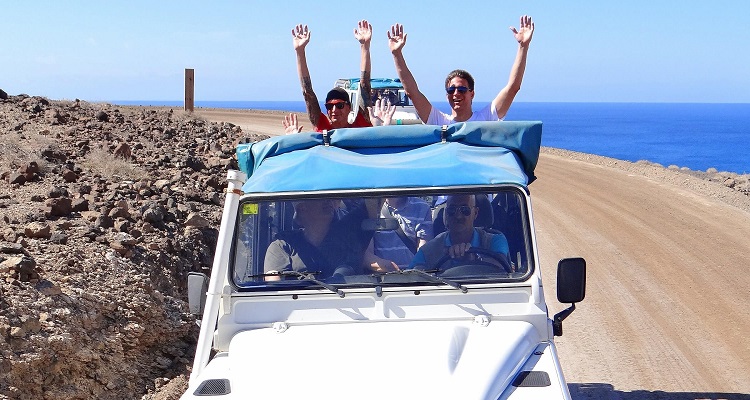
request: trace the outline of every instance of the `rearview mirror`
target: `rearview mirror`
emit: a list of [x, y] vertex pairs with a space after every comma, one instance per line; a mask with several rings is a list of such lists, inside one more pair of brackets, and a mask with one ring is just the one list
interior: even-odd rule
[[577, 303], [583, 300], [585, 296], [586, 276], [586, 261], [582, 258], [568, 258], [559, 260], [557, 274], [557, 298], [560, 303]]
[[397, 219], [393, 218], [372, 218], [363, 220], [361, 224], [361, 229], [365, 231], [393, 231], [399, 229], [399, 224]]

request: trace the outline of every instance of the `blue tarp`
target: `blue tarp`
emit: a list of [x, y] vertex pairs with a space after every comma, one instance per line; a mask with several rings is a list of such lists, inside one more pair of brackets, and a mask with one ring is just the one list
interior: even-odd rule
[[[403, 86], [399, 78], [371, 78], [371, 89], [402, 89]], [[359, 85], [360, 78], [353, 78], [349, 80], [350, 89], [357, 90]]]
[[[538, 159], [541, 142], [542, 122], [466, 122], [447, 126], [444, 134], [442, 127], [431, 125], [401, 125], [366, 128], [349, 128], [329, 131], [330, 145], [325, 147], [322, 133], [302, 133], [275, 137], [256, 143], [239, 145], [237, 149], [238, 162], [241, 170], [249, 175], [243, 189], [245, 193], [260, 193], [323, 190], [424, 187], [513, 183], [525, 186], [535, 179], [533, 173]], [[442, 143], [441, 136], [447, 139]]]

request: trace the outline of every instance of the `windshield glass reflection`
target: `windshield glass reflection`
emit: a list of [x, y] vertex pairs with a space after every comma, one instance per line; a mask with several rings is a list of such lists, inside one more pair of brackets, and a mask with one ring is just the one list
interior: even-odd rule
[[[245, 201], [240, 204], [232, 261], [234, 283], [241, 289], [276, 290], [285, 288], [367, 286], [451, 283], [448, 279], [466, 282], [524, 280], [532, 270], [529, 247], [530, 239], [523, 195], [514, 189], [491, 193], [433, 193], [417, 196], [316, 198], [278, 201]], [[426, 273], [406, 273], [414, 269]]]

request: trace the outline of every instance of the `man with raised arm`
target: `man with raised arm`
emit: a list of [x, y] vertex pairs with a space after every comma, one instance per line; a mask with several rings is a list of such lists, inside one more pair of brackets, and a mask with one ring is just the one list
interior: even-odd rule
[[[339, 128], [358, 127], [365, 127], [372, 126], [367, 109], [371, 97], [370, 80], [371, 69], [370, 52], [370, 44], [372, 36], [372, 27], [366, 20], [362, 20], [354, 30], [354, 36], [359, 41], [361, 50], [361, 59], [360, 97], [364, 102], [364, 109], [359, 107], [356, 116], [351, 123], [348, 119], [352, 106], [348, 93], [343, 88], [334, 88], [327, 93], [325, 103], [327, 114], [323, 114], [318, 103], [318, 99], [313, 90], [306, 59], [305, 48], [310, 41], [311, 33], [306, 25], [298, 25], [292, 29], [293, 43], [296, 54], [298, 74], [301, 82], [302, 90], [309, 118], [316, 131], [320, 131]], [[289, 133], [300, 130], [301, 126], [296, 123], [296, 116], [294, 123], [289, 117], [284, 121], [285, 131]]]
[[424, 95], [420, 92], [415, 79], [406, 64], [402, 51], [406, 41], [407, 35], [400, 24], [393, 25], [388, 33], [389, 47], [392, 53], [397, 73], [420, 118], [427, 124], [434, 125], [444, 125], [457, 122], [474, 121], [490, 121], [503, 120], [515, 96], [520, 89], [525, 69], [528, 50], [534, 29], [534, 24], [531, 17], [525, 15], [520, 18], [520, 28], [510, 27], [519, 46], [507, 85], [502, 89], [488, 106], [475, 112], [471, 109], [474, 96], [474, 80], [468, 72], [458, 69], [451, 72], [446, 78], [445, 85], [448, 101], [452, 110], [451, 115], [443, 113], [436, 109]]

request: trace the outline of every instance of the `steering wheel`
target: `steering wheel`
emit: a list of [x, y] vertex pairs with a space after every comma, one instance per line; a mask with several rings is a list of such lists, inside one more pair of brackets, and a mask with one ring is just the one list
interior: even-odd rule
[[[488, 261], [480, 260], [475, 260], [465, 261], [460, 265], [443, 270], [443, 274], [449, 271], [457, 269], [471, 266], [476, 267], [476, 266], [491, 267], [493, 268], [493, 272], [501, 268], [509, 274], [513, 272], [510, 262], [505, 254], [501, 253], [497, 253], [486, 249], [476, 247], [472, 247], [467, 250], [465, 254], [471, 254], [487, 256], [497, 263], [492, 263]], [[439, 272], [444, 264], [451, 260], [461, 260], [459, 259], [454, 259], [446, 254], [437, 261], [435, 267]], [[465, 265], [469, 263], [472, 265]]]

